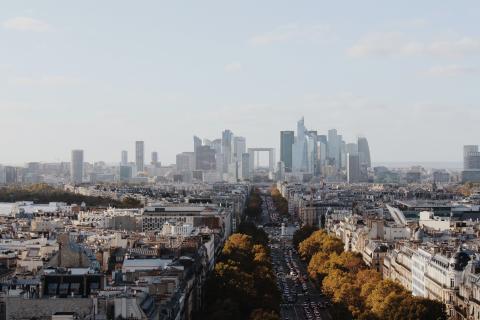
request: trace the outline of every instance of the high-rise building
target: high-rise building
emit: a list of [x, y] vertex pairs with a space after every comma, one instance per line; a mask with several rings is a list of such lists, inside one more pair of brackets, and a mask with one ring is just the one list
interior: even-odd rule
[[365, 137], [358, 137], [357, 143], [358, 145], [358, 150], [360, 161], [360, 165], [363, 167], [371, 168], [371, 162], [370, 151], [368, 141]]
[[233, 141], [234, 137], [233, 132], [227, 129], [222, 132], [222, 143], [223, 165], [223, 173], [227, 173], [228, 171], [229, 165], [232, 163], [233, 159]]
[[296, 172], [307, 172], [308, 161], [307, 140], [307, 136], [306, 134], [307, 130], [304, 124], [304, 118], [302, 117], [297, 123], [297, 135], [294, 142], [292, 149], [292, 170]]
[[357, 154], [359, 153], [358, 146], [356, 143], [347, 143], [346, 146], [346, 152], [352, 154]]
[[284, 163], [285, 171], [286, 172], [292, 172], [293, 150], [293, 145], [295, 140], [294, 131], [281, 131], [280, 134], [280, 161]]
[[341, 165], [340, 158], [340, 145], [341, 137], [338, 136], [337, 131], [336, 129], [332, 129], [328, 131], [328, 146], [327, 148], [328, 158], [330, 158], [338, 169]]
[[202, 146], [202, 141], [199, 137], [195, 136], [193, 137], [194, 147], [194, 153], [197, 148], [198, 147]]
[[461, 173], [462, 182], [474, 182], [476, 183], [480, 182], [480, 154], [478, 145], [465, 145], [463, 149], [464, 165], [464, 169]]
[[136, 157], [135, 158], [136, 168], [137, 172], [143, 172], [144, 170], [144, 141], [136, 141], [135, 146], [135, 153]]
[[352, 154], [348, 153], [346, 157], [347, 159], [347, 166], [346, 164], [347, 172], [347, 179], [348, 183], [356, 183], [361, 181], [361, 177], [360, 164], [359, 155], [357, 154]]
[[120, 181], [124, 182], [129, 180], [132, 179], [132, 168], [131, 166], [127, 164], [128, 165], [121, 165], [120, 168]]
[[250, 165], [250, 154], [248, 153], [243, 153], [242, 156], [242, 171], [241, 169], [242, 175], [242, 179], [245, 180], [250, 179], [251, 170]]
[[121, 164], [123, 165], [127, 165], [128, 163], [128, 152], [125, 150], [124, 149], [121, 153]]
[[480, 154], [478, 145], [468, 145], [464, 146], [464, 170], [480, 170]]
[[202, 170], [206, 171], [210, 170], [214, 170], [216, 169], [216, 165], [215, 150], [208, 146], [201, 146], [196, 148], [195, 157], [196, 170]]
[[195, 170], [195, 153], [193, 152], [182, 152], [184, 153], [177, 154], [176, 157], [176, 167], [178, 172], [190, 172], [194, 170]]
[[71, 182], [75, 184], [78, 184], [83, 182], [84, 169], [84, 154], [83, 150], [72, 150], [71, 155], [71, 167], [70, 171], [71, 177]]
[[237, 160], [241, 160], [242, 156], [242, 154], [246, 152], [246, 141], [245, 137], [235, 136], [234, 139], [234, 158]]
[[154, 152], [151, 153], [151, 163], [153, 166], [157, 166], [158, 164], [158, 153], [154, 151]]

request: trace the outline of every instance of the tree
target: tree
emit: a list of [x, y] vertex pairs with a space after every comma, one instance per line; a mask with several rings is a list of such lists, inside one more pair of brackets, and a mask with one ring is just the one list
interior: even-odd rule
[[320, 251], [327, 253], [331, 253], [335, 252], [339, 254], [343, 252], [344, 246], [340, 239], [329, 235], [323, 230], [319, 230], [312, 233], [310, 237], [301, 242], [299, 246], [299, 252], [303, 260], [309, 261], [312, 256], [316, 253]]
[[374, 314], [382, 316], [388, 306], [386, 302], [395, 295], [404, 293], [405, 289], [399, 284], [390, 280], [381, 280], [366, 298], [366, 306], [371, 309]]
[[295, 248], [298, 250], [299, 246], [300, 243], [312, 235], [312, 233], [319, 229], [318, 228], [313, 226], [312, 226], [307, 225], [302, 227], [294, 232], [292, 242]]
[[265, 246], [267, 245], [269, 240], [268, 238], [268, 234], [263, 229], [259, 228], [256, 227], [254, 223], [249, 221], [245, 221], [240, 224], [237, 229], [237, 232], [251, 236], [254, 244], [260, 244]]

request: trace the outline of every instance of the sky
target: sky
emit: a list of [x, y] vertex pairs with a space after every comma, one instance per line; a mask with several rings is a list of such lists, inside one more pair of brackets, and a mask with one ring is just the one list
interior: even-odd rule
[[85, 161], [120, 162], [120, 150], [128, 150], [132, 159], [135, 140], [144, 140], [146, 152], [158, 151], [161, 163], [174, 163], [176, 153], [193, 150], [192, 135], [211, 139], [220, 137], [223, 129], [231, 129], [236, 135], [245, 136], [249, 147], [275, 147], [279, 157], [279, 130], [295, 130], [297, 120], [304, 116], [307, 128], [325, 133], [335, 127], [348, 143], [361, 134], [369, 139], [373, 162], [426, 161], [461, 161], [463, 144], [480, 144], [479, 118], [480, 42], [480, 1], [391, 1], [353, 0], [349, 1], [223, 0], [159, 1], [90, 0], [76, 1], [1, 1], [0, 17], [0, 163], [16, 164], [31, 161], [69, 161], [71, 149], [85, 149]]

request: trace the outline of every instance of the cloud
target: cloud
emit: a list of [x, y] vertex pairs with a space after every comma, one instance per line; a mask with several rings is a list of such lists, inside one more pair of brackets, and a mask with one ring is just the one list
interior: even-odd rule
[[422, 72], [422, 74], [429, 76], [436, 77], [454, 77], [467, 75], [471, 75], [480, 74], [480, 68], [476, 67], [471, 67], [455, 65], [447, 65], [443, 66], [434, 66]]
[[402, 56], [426, 55], [443, 56], [461, 56], [480, 53], [480, 39], [466, 36], [460, 37], [455, 39], [428, 41], [423, 41], [411, 40], [402, 33], [398, 32], [383, 32], [379, 33], [371, 33], [364, 36], [354, 45], [347, 50], [348, 55], [355, 57], [362, 57], [375, 56], [379, 57]]
[[242, 64], [239, 62], [231, 62], [233, 63], [229, 63], [224, 66], [224, 70], [229, 73], [233, 73], [238, 72], [242, 70]]
[[310, 42], [325, 39], [331, 35], [332, 31], [330, 26], [326, 25], [306, 25], [288, 24], [290, 25], [281, 26], [272, 31], [256, 35], [250, 38], [250, 43], [257, 46], [264, 45], [269, 45], [279, 43], [284, 43], [294, 41]]
[[47, 23], [43, 21], [36, 19], [28, 17], [15, 17], [7, 20], [3, 22], [3, 27], [7, 29], [22, 31], [44, 32], [52, 30], [52, 27]]
[[16, 77], [10, 80], [11, 84], [22, 86], [40, 86], [53, 87], [75, 85], [81, 81], [79, 79], [66, 76], [58, 75], [47, 75], [49, 76], [34, 77], [30, 76], [20, 77]]

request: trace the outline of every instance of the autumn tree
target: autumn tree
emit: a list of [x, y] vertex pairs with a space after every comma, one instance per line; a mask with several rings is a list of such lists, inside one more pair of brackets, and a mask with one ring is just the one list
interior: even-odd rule
[[298, 250], [299, 246], [300, 243], [312, 235], [312, 233], [319, 229], [318, 228], [313, 226], [306, 225], [295, 231], [293, 235], [292, 242], [295, 248]]

